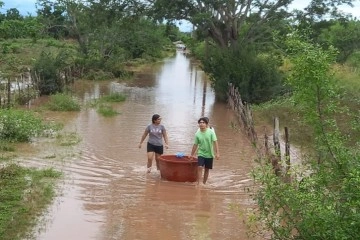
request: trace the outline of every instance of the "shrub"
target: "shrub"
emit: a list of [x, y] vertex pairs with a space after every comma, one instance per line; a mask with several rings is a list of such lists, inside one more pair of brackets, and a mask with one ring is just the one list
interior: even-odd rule
[[279, 73], [280, 60], [275, 55], [265, 54], [261, 55], [257, 54], [253, 51], [246, 48], [232, 49], [218, 49], [213, 46], [208, 52], [207, 56], [202, 59], [204, 70], [209, 76], [218, 98], [226, 101], [228, 88], [228, 82], [233, 83], [238, 88], [243, 100], [252, 103], [261, 103], [269, 100], [280, 94], [282, 90], [283, 81], [283, 77], [280, 71]]
[[119, 114], [118, 112], [114, 110], [111, 106], [102, 104], [100, 104], [97, 110], [97, 112], [103, 116], [107, 117], [111, 117]]
[[35, 116], [35, 114], [31, 112], [22, 110], [15, 110], [11, 109], [9, 110], [0, 110], [0, 140], [4, 140], [12, 142], [26, 142], [30, 141], [32, 137], [38, 136], [46, 128], [42, 121], [39, 117]]
[[65, 89], [66, 85], [66, 79], [63, 74], [67, 68], [71, 67], [74, 63], [73, 54], [71, 50], [67, 49], [59, 52], [55, 55], [50, 52], [42, 52], [39, 57], [35, 63], [33, 68], [32, 75], [33, 79], [37, 79], [37, 83], [40, 95], [49, 95], [61, 92]]
[[79, 111], [81, 108], [79, 103], [72, 97], [68, 95], [60, 93], [53, 95], [50, 96], [50, 100], [46, 105], [49, 110], [56, 111]]
[[358, 145], [352, 146], [346, 146], [347, 136], [342, 135], [334, 116], [338, 113], [347, 114], [338, 104], [340, 95], [338, 86], [330, 67], [335, 61], [336, 51], [330, 47], [327, 51], [322, 50], [320, 46], [314, 45], [304, 41], [295, 33], [288, 37], [287, 48], [289, 52], [289, 58], [293, 64], [287, 83], [292, 86], [293, 92], [292, 98], [302, 113], [302, 120], [311, 128], [315, 154], [308, 153], [308, 157], [301, 160], [302, 165], [300, 170], [295, 165], [291, 167], [285, 178], [291, 177], [291, 181], [284, 181], [273, 174], [273, 170], [264, 161], [254, 173], [254, 177], [261, 186], [258, 190], [256, 196], [260, 213], [259, 218], [273, 234], [271, 239], [329, 239], [340, 240], [360, 239], [360, 170]]
[[100, 100], [102, 101], [109, 102], [121, 102], [125, 101], [126, 98], [127, 97], [122, 94], [118, 93], [111, 93], [113, 94], [103, 96]]

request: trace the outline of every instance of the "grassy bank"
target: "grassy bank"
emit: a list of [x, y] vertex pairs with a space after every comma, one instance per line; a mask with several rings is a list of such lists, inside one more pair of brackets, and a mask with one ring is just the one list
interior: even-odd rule
[[61, 41], [49, 38], [50, 39], [39, 39], [35, 41], [31, 39], [20, 39], [0, 40], [0, 60], [8, 64], [0, 64], [0, 71], [11, 76], [15, 74], [24, 72], [26, 68], [30, 68], [34, 63], [40, 56], [43, 51], [56, 54], [62, 50], [66, 50], [75, 55], [76, 53], [76, 43], [73, 41]]
[[53, 198], [55, 193], [54, 188], [54, 180], [58, 179], [61, 175], [60, 173], [52, 169], [44, 169], [40, 170], [29, 168], [25, 168], [14, 164], [10, 164], [0, 169], [0, 239], [7, 240], [11, 240], [24, 239], [25, 237], [29, 237], [31, 230], [35, 225], [38, 217], [41, 215]]
[[[39, 113], [26, 110], [16, 109], [0, 109], [0, 240], [6, 240], [29, 239], [33, 230], [40, 216], [44, 215], [45, 210], [53, 200], [55, 196], [55, 187], [56, 181], [61, 175], [59, 172], [51, 168], [38, 169], [20, 166], [22, 164], [14, 164], [13, 161], [21, 156], [21, 152], [17, 150], [17, 143], [27, 143], [38, 137], [48, 137], [53, 139], [54, 143], [63, 146], [68, 146], [76, 144], [79, 142], [77, 135], [65, 135], [61, 131], [63, 125], [56, 123], [43, 121]], [[72, 106], [70, 103], [66, 105]]]
[[[283, 97], [258, 106], [253, 106], [253, 111], [256, 127], [269, 126], [268, 131], [271, 135], [272, 126], [274, 117], [278, 117], [280, 122], [280, 128], [284, 134], [283, 128], [288, 126], [290, 133], [290, 142], [298, 147], [302, 149], [311, 149], [313, 139], [311, 126], [308, 126], [302, 122], [302, 112], [292, 100], [290, 97]], [[348, 109], [347, 111], [341, 112], [336, 114], [337, 123], [340, 129], [348, 138], [349, 145], [353, 145], [360, 137], [360, 129], [354, 129], [352, 123], [356, 117], [359, 122], [360, 92], [360, 72], [346, 66], [334, 66], [335, 76], [338, 82], [341, 96], [339, 105]], [[349, 112], [348, 116], [345, 112]]]

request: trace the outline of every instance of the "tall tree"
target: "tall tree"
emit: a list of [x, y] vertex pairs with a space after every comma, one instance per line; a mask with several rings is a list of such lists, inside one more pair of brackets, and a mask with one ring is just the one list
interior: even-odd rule
[[46, 29], [46, 32], [53, 37], [58, 38], [62, 37], [66, 34], [65, 33], [67, 30], [65, 26], [65, 8], [61, 5], [55, 1], [47, 0], [37, 0], [36, 4], [38, 17], [44, 25]]
[[360, 49], [360, 22], [352, 20], [353, 21], [342, 22], [338, 21], [334, 21], [330, 27], [323, 30], [319, 36], [319, 42], [328, 47], [333, 46], [337, 48], [339, 52], [337, 58], [337, 62], [344, 63], [352, 54]]
[[10, 9], [6, 11], [6, 20], [22, 20], [23, 18], [20, 13], [18, 9], [14, 8], [10, 8]]
[[[0, 13], [0, 22], [2, 22], [5, 18], [5, 14]], [[0, 7], [1, 9], [4, 5], [4, 2], [2, 1], [0, 1]]]
[[[253, 42], [274, 30], [280, 21], [290, 16], [290, 14], [287, 9], [294, 0], [179, 0], [175, 1], [161, 0], [147, 0], [151, 5], [154, 16], [160, 20], [186, 20], [193, 24], [198, 29], [210, 37], [221, 47], [237, 46], [240, 33], [242, 33], [241, 40]], [[342, 4], [351, 4], [355, 0], [312, 0], [305, 12], [310, 15], [319, 17], [330, 12], [336, 13], [337, 7]]]
[[[85, 3], [80, 0], [76, 1], [70, 0], [58, 0], [66, 9], [68, 21], [68, 26], [72, 33], [77, 39], [84, 54], [88, 54], [88, 50], [90, 42], [104, 43], [106, 42], [108, 46], [116, 47], [117, 43], [116, 42], [119, 37], [119, 32], [121, 29], [122, 22], [127, 20], [137, 22], [141, 17], [144, 8], [141, 2], [130, 0], [123, 0], [119, 1], [113, 0], [90, 0]], [[100, 48], [103, 54], [107, 55], [109, 51], [107, 47], [106, 48], [103, 43]]]
[[[247, 28], [247, 39], [255, 40], [256, 36], [254, 34], [259, 26], [263, 24], [270, 24], [274, 20], [279, 18], [279, 14], [284, 18], [285, 9], [293, 0], [205, 0], [184, 0], [178, 1], [156, 0], [149, 0], [153, 6], [155, 16], [159, 19], [162, 17], [169, 20], [186, 20], [192, 23], [195, 27], [210, 37], [221, 47], [236, 46], [238, 42], [239, 33], [243, 28]], [[249, 17], [252, 17], [251, 25], [249, 25]], [[261, 35], [261, 32], [256, 33]]]
[[353, 2], [357, 1], [355, 0], [311, 0], [307, 7], [304, 8], [304, 10], [298, 10], [296, 11], [297, 15], [297, 20], [313, 23], [323, 19], [324, 16], [328, 17], [335, 18], [345, 17], [348, 14], [345, 14], [340, 11], [339, 10], [339, 6], [343, 5], [347, 5], [351, 7], [353, 7]]

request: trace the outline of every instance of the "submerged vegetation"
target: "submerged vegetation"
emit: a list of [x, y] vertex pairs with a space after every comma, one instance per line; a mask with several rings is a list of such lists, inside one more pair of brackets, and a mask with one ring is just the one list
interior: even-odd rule
[[100, 102], [122, 102], [126, 100], [126, 96], [122, 94], [118, 93], [110, 93], [112, 94], [102, 96], [100, 99]]
[[93, 100], [89, 103], [90, 106], [96, 109], [98, 113], [105, 117], [112, 117], [117, 115], [121, 113], [113, 109], [113, 103], [118, 103], [122, 102], [126, 100], [126, 96], [122, 94], [118, 93], [109, 93], [111, 94], [101, 96], [100, 98]]
[[78, 144], [80, 141], [81, 143], [81, 138], [74, 132], [69, 132], [71, 133], [64, 132], [66, 133], [61, 133], [56, 135], [56, 139], [59, 145], [62, 146], [72, 146]]
[[80, 111], [81, 109], [80, 103], [73, 97], [69, 95], [65, 94], [58, 93], [50, 96], [50, 100], [47, 102], [46, 106], [49, 110], [54, 111]]
[[116, 115], [120, 114], [120, 113], [113, 109], [112, 106], [105, 104], [100, 104], [97, 109], [97, 112], [103, 116], [108, 117], [116, 116]]

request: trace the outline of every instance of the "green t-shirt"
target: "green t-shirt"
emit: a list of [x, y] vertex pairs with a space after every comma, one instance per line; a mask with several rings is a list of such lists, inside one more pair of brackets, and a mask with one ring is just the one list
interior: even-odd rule
[[199, 145], [198, 146], [198, 154], [196, 155], [201, 156], [207, 158], [214, 158], [215, 154], [214, 155], [214, 150], [213, 145], [214, 141], [217, 141], [217, 139], [216, 135], [214, 131], [208, 128], [204, 132], [200, 131], [197, 131], [195, 135], [194, 145], [195, 144]]

